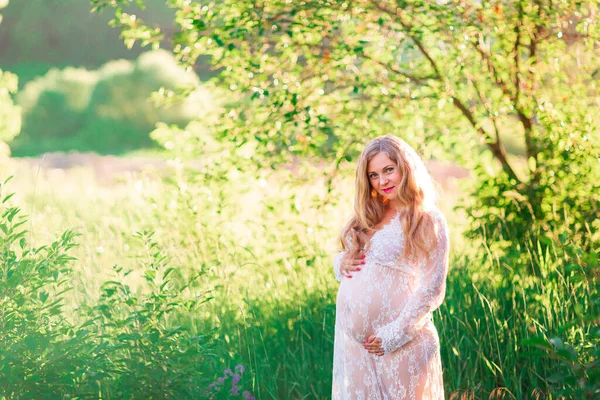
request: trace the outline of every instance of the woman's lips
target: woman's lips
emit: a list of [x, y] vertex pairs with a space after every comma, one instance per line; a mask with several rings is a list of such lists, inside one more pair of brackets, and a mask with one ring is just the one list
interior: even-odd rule
[[395, 187], [391, 187], [389, 188], [383, 189], [384, 192], [387, 193], [391, 192], [394, 188]]

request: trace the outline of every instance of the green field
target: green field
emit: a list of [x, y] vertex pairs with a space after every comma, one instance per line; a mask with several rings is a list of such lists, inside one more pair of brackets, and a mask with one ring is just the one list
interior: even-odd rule
[[[228, 369], [241, 364], [245, 367], [246, 388], [260, 398], [328, 398], [330, 391], [336, 286], [330, 262], [336, 248], [335, 237], [350, 211], [352, 182], [349, 172], [336, 179], [332, 197], [326, 202], [326, 187], [314, 166], [303, 171], [301, 180], [286, 169], [249, 176], [232, 174], [228, 179], [201, 185], [172, 162], [145, 172], [106, 173], [88, 166], [69, 169], [37, 168], [38, 161], [12, 160], [3, 163], [3, 177], [15, 175], [2, 192], [17, 192], [7, 204], [18, 204], [29, 217], [25, 225], [27, 242], [35, 246], [49, 243], [68, 228], [81, 234], [72, 250], [72, 272], [66, 276], [70, 290], [64, 297], [61, 315], [77, 326], [90, 317], [81, 308], [98, 302], [104, 281], [118, 280], [129, 286], [131, 293], [142, 298], [156, 290], [145, 274], [148, 256], [134, 233], [151, 230], [160, 253], [168, 257], [174, 282], [184, 283], [199, 272], [200, 276], [182, 294], [182, 299], [208, 300], [190, 311], [180, 310], [162, 315], [159, 321], [167, 326], [183, 326], [195, 334], [203, 334], [205, 346], [195, 394]], [[495, 392], [497, 398], [533, 398], [536, 392], [549, 393], [548, 377], [556, 368], [556, 363], [544, 358], [525, 358], [524, 339], [539, 335], [550, 338], [559, 335], [574, 344], [587, 333], [579, 326], [561, 332], [560, 327], [576, 319], [583, 309], [578, 299], [588, 299], [597, 288], [557, 269], [563, 262], [557, 249], [540, 255], [531, 247], [529, 256], [544, 259], [543, 276], [524, 277], [514, 273], [480, 242], [461, 238], [465, 218], [452, 209], [462, 197], [449, 191], [441, 194], [440, 205], [449, 218], [452, 235], [452, 260], [445, 302], [434, 317], [440, 334], [446, 393], [485, 398]], [[96, 385], [106, 398], [119, 397], [118, 386], [107, 377]], [[77, 395], [76, 386], [66, 387], [63, 394]], [[112, 265], [131, 272], [120, 278]], [[117, 307], [127, 313], [126, 304]], [[148, 347], [150, 353], [162, 351]]]

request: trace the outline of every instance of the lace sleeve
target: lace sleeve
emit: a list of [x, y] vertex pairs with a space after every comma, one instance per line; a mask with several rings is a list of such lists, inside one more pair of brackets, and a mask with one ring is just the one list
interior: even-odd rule
[[347, 251], [342, 251], [336, 255], [333, 262], [334, 274], [337, 281], [341, 282], [343, 276], [340, 271], [341, 260], [345, 254], [346, 252]]
[[[341, 282], [343, 276], [340, 271], [341, 263], [341, 261], [344, 256], [347, 252], [347, 250], [344, 250], [339, 253], [334, 257], [333, 264], [334, 274], [337, 281]], [[350, 235], [346, 235], [345, 240], [347, 249], [351, 249], [352, 246], [351, 241]]]
[[375, 336], [381, 339], [384, 352], [388, 354], [397, 350], [412, 340], [429, 319], [431, 312], [440, 306], [445, 296], [448, 265], [448, 251], [449, 247], [448, 230], [445, 218], [441, 212], [437, 211], [433, 214], [436, 236], [436, 245], [428, 262], [421, 262], [416, 289], [405, 305], [398, 318], [376, 330]]

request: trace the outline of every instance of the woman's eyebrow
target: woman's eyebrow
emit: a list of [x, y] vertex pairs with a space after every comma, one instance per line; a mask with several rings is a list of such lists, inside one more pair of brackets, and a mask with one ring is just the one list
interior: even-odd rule
[[[394, 167], [394, 165], [393, 165], [389, 164], [391, 165], [386, 165], [386, 166], [381, 169], [384, 170], [390, 167]], [[375, 171], [369, 171], [368, 174], [375, 173], [377, 172]]]

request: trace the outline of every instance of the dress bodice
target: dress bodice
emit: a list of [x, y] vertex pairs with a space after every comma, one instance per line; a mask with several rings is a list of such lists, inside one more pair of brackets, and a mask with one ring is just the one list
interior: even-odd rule
[[376, 265], [383, 266], [403, 271], [411, 275], [415, 276], [417, 270], [416, 266], [409, 262], [401, 260], [405, 244], [405, 237], [404, 230], [399, 218], [398, 212], [388, 223], [374, 233], [370, 240], [369, 247], [366, 253], [366, 262]]

